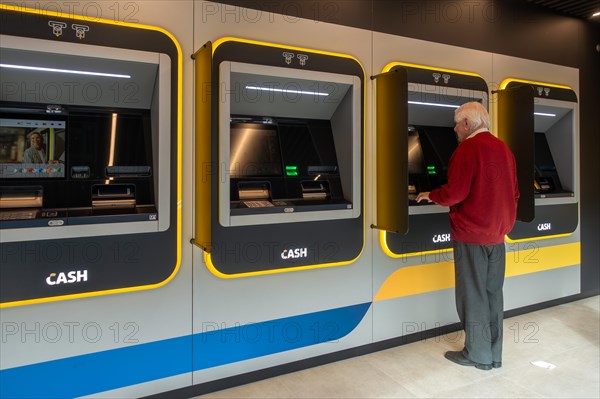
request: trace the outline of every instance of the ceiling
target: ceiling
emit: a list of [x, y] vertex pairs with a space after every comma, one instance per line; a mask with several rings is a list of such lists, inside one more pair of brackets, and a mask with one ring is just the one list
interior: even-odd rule
[[570, 16], [592, 21], [600, 22], [600, 16], [592, 18], [592, 14], [596, 12], [600, 12], [600, 0], [526, 0], [527, 2], [539, 5], [544, 7]]

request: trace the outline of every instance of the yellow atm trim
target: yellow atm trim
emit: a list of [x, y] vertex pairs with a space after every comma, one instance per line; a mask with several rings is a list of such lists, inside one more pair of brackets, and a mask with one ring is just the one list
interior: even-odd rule
[[395, 66], [402, 66], [422, 69], [433, 70], [443, 72], [456, 73], [458, 74], [472, 76], [482, 78], [482, 76], [476, 73], [468, 72], [457, 70], [442, 68], [410, 63], [398, 62], [390, 62], [384, 67], [382, 71], [383, 73], [388, 72]]
[[[374, 297], [374, 301], [378, 301], [419, 294], [452, 288], [455, 284], [454, 277], [454, 263], [450, 261], [411, 266], [399, 269], [390, 275], [384, 282]], [[506, 253], [506, 266], [505, 277], [511, 277], [578, 265], [581, 261], [581, 246], [578, 242], [568, 244], [538, 248], [526, 248], [516, 251]]]
[[218, 277], [226, 279], [238, 278], [292, 272], [302, 270], [306, 270], [342, 266], [353, 263], [360, 258], [364, 251], [366, 236], [365, 227], [366, 219], [364, 214], [365, 210], [366, 191], [364, 188], [364, 183], [366, 180], [366, 168], [364, 162], [366, 157], [366, 76], [364, 68], [358, 59], [350, 55], [306, 48], [286, 45], [232, 37], [225, 37], [214, 41], [212, 48], [212, 54], [214, 55], [215, 50], [223, 43], [231, 41], [270, 47], [283, 48], [304, 51], [338, 57], [352, 59], [360, 66], [363, 74], [363, 136], [363, 190], [361, 212], [363, 216], [363, 241], [361, 249], [356, 258], [346, 261], [341, 262], [317, 264], [294, 267], [242, 273], [230, 274], [226, 274], [219, 271], [214, 265], [212, 261], [212, 255], [208, 252], [204, 251], [204, 261], [207, 268], [211, 273]]
[[513, 240], [506, 236], [505, 237], [506, 242], [511, 243], [516, 243], [534, 241], [541, 240], [552, 239], [571, 236], [574, 233], [564, 233], [566, 234], [561, 234], [545, 236], [540, 236], [536, 237], [519, 239]]
[[270, 47], [290, 49], [290, 50], [305, 51], [325, 55], [351, 59], [356, 61], [360, 66], [363, 71], [363, 75], [366, 75], [363, 67], [359, 60], [351, 55], [327, 51], [321, 50], [312, 49], [303, 47], [291, 46], [276, 43], [266, 42], [256, 40], [239, 38], [233, 37], [224, 37], [217, 40], [213, 43], [213, 54], [220, 45], [230, 41], [256, 45]]
[[211, 89], [212, 79], [212, 45], [209, 41], [194, 54], [195, 92], [195, 177], [195, 235], [193, 243], [207, 252], [211, 252], [211, 218], [206, 216], [211, 214], [211, 179], [213, 163], [211, 161], [211, 114], [212, 106], [209, 94]]
[[328, 263], [309, 265], [294, 267], [251, 272], [231, 274], [226, 274], [219, 271], [212, 262], [212, 258], [210, 253], [204, 251], [204, 260], [207, 267], [210, 272], [219, 278], [228, 279], [257, 276], [264, 275], [277, 274], [297, 271], [342, 266], [350, 264], [356, 261], [361, 256], [364, 249], [364, 243], [361, 251], [356, 258], [348, 261], [333, 263]]
[[[100, 18], [94, 18], [93, 22], [113, 25], [124, 26], [140, 29], [151, 30], [161, 32], [170, 38], [176, 47], [178, 55], [177, 68], [177, 86], [178, 90], [177, 101], [177, 155], [178, 159], [177, 166], [177, 225], [176, 229], [177, 233], [177, 247], [176, 263], [173, 271], [166, 279], [159, 283], [147, 285], [75, 294], [19, 301], [0, 303], [0, 308], [4, 308], [51, 302], [122, 293], [153, 289], [162, 287], [172, 280], [179, 270], [181, 263], [181, 243], [182, 239], [181, 224], [182, 192], [182, 102], [182, 51], [179, 43], [175, 37], [169, 32], [159, 27], [141, 24], [113, 21]], [[23, 7], [0, 4], [0, 10], [5, 10], [49, 16], [82, 21], [90, 21], [87, 17], [65, 13], [61, 13], [44, 10], [39, 10]]]
[[574, 91], [571, 87], [563, 85], [554, 84], [543, 82], [528, 80], [513, 78], [506, 78], [500, 85], [498, 89], [503, 90], [507, 87], [509, 83], [513, 82], [517, 82], [529, 84], [540, 85], [570, 90]]

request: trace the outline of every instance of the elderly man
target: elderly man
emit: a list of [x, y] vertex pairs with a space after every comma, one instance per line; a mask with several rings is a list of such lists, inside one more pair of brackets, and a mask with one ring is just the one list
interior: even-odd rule
[[454, 247], [456, 308], [465, 333], [465, 341], [463, 351], [447, 351], [444, 356], [451, 361], [464, 366], [472, 366], [484, 370], [502, 367], [503, 288], [505, 269], [505, 250], [504, 237], [513, 227], [516, 216], [517, 201], [519, 197], [515, 157], [505, 144], [489, 132], [489, 116], [486, 109], [478, 102], [462, 104], [455, 112], [455, 131], [460, 143], [450, 159], [447, 184], [430, 192], [422, 192], [417, 197], [417, 201], [428, 200], [450, 208], [449, 214]]
[[45, 163], [47, 162], [44, 145], [44, 139], [40, 132], [35, 131], [30, 134], [29, 138], [30, 142], [30, 147], [25, 150], [23, 155], [23, 163]]

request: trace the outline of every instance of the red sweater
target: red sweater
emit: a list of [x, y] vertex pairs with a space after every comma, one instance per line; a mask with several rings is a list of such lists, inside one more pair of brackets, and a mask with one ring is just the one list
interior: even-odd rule
[[429, 198], [436, 203], [445, 206], [450, 206], [450, 221], [453, 240], [469, 244], [492, 245], [504, 242], [504, 237], [512, 228], [515, 222], [517, 202], [519, 195], [516, 173], [516, 163], [512, 153], [505, 143], [498, 139], [489, 132], [482, 132], [461, 142], [450, 159], [447, 184], [430, 192]]

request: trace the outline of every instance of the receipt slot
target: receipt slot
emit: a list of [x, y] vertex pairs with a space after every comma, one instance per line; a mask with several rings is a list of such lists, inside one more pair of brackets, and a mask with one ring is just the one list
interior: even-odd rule
[[349, 263], [358, 257], [364, 245], [363, 208], [364, 75], [361, 65], [350, 56], [240, 39], [229, 38], [206, 44], [194, 55], [196, 66], [196, 230], [194, 242], [205, 250], [206, 265], [219, 277], [238, 277], [252, 274], [294, 270], [300, 268], [335, 266]]
[[385, 253], [392, 257], [408, 256], [423, 253], [449, 250], [452, 246], [447, 208], [431, 203], [416, 203], [418, 192], [430, 191], [446, 183], [450, 157], [458, 145], [454, 127], [454, 110], [464, 103], [472, 101], [480, 102], [484, 107], [488, 108], [488, 88], [483, 78], [474, 74], [399, 63], [392, 63], [385, 67], [382, 74], [376, 76], [377, 142], [378, 171], [377, 182], [377, 220], [374, 227], [381, 229], [380, 243]]
[[509, 240], [515, 241], [542, 238], [558, 237], [571, 234], [576, 230], [578, 223], [578, 200], [576, 155], [578, 134], [577, 97], [574, 91], [566, 86], [516, 79], [507, 79], [501, 84], [498, 96], [498, 125], [499, 137], [507, 142], [517, 160], [520, 196], [518, 207], [518, 219], [512, 231], [507, 235]]
[[[154, 288], [168, 282], [179, 266], [180, 239], [178, 222], [179, 180], [179, 113], [180, 49], [169, 33], [157, 28], [138, 25], [123, 26], [29, 10], [2, 6], [1, 48], [0, 147], [0, 248], [3, 255], [0, 272], [0, 297], [3, 307]], [[64, 281], [54, 277], [69, 274], [83, 276], [75, 281]], [[77, 26], [57, 33], [52, 27]]]

